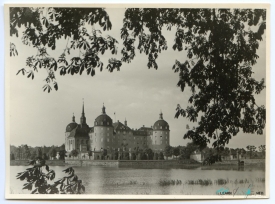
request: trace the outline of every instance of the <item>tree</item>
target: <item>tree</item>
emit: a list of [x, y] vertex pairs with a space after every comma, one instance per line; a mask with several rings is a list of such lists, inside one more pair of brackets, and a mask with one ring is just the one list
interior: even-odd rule
[[[59, 157], [60, 160], [65, 160], [65, 157], [68, 157], [66, 155], [67, 151], [65, 150], [59, 150], [60, 159]], [[89, 154], [89, 156], [90, 156], [90, 155]]]
[[173, 147], [169, 145], [167, 145], [164, 150], [164, 154], [166, 157], [167, 160], [169, 156], [170, 157], [171, 157], [173, 153]]
[[[38, 72], [38, 68], [46, 69], [48, 74], [45, 79], [46, 83], [42, 90], [50, 92], [53, 86], [55, 90], [58, 90], [58, 85], [54, 73], [59, 69], [60, 75], [73, 74], [81, 74], [85, 71], [89, 75], [94, 76], [96, 68], [103, 69], [103, 63], [100, 59], [100, 55], [102, 55], [108, 50], [113, 54], [117, 54], [117, 40], [108, 35], [105, 39], [101, 34], [101, 30], [94, 30], [94, 25], [98, 24], [104, 31], [112, 28], [109, 16], [103, 8], [57, 8], [51, 7], [27, 8], [14, 7], [10, 9], [10, 36], [19, 36], [18, 28], [23, 27], [22, 43], [26, 45], [31, 45], [37, 49], [38, 55], [28, 57], [27, 62], [27, 69], [23, 68], [18, 71], [25, 75], [33, 80], [35, 72]], [[66, 40], [67, 44], [63, 49], [63, 53], [56, 59], [48, 54], [46, 47], [56, 50], [56, 42], [59, 40]], [[119, 69], [121, 65], [121, 61], [111, 57], [106, 68], [111, 72], [115, 69]], [[10, 43], [10, 55], [14, 56], [18, 54], [15, 43]], [[78, 50], [77, 56], [71, 58], [70, 64], [65, 56]], [[92, 30], [92, 34], [86, 27], [89, 26]]]
[[15, 160], [15, 158], [14, 153], [10, 153], [10, 160]]
[[149, 160], [153, 160], [154, 153], [153, 153], [152, 149], [148, 148], [144, 150], [146, 151], [145, 152], [147, 155], [147, 159]]
[[173, 155], [177, 156], [175, 157], [177, 158], [180, 154], [180, 148], [179, 147], [175, 147], [173, 150]]
[[101, 157], [102, 155], [102, 159], [106, 159], [105, 158], [107, 155], [107, 149], [103, 149], [102, 153]]
[[62, 171], [69, 175], [64, 177], [58, 180], [53, 183], [52, 182], [48, 183], [48, 181], [53, 181], [55, 178], [55, 172], [48, 167], [50, 166], [46, 165], [45, 160], [36, 159], [38, 160], [33, 160], [29, 162], [29, 165], [33, 165], [33, 167], [27, 169], [23, 172], [18, 173], [16, 177], [22, 181], [26, 181], [22, 189], [30, 190], [32, 194], [81, 194], [85, 192], [85, 188], [82, 183], [82, 181], [78, 179], [77, 174], [76, 176], [72, 167], [66, 169]]
[[158, 158], [158, 160], [164, 160], [164, 156], [163, 152], [160, 152]]
[[250, 160], [252, 157], [252, 153], [255, 152], [256, 148], [256, 147], [252, 145], [249, 145], [246, 147], [247, 149], [250, 153]]
[[57, 153], [56, 148], [53, 146], [52, 146], [49, 152], [49, 155], [51, 159], [56, 157]]
[[29, 159], [31, 155], [28, 145], [23, 145], [22, 149], [24, 157], [25, 160]]
[[[183, 62], [176, 60], [172, 68], [179, 76], [178, 85], [183, 92], [186, 86], [190, 87], [192, 94], [188, 100], [190, 106], [183, 108], [178, 103], [175, 117], [183, 116], [192, 122], [198, 122], [197, 127], [188, 130], [183, 139], [190, 139], [202, 149], [211, 141], [214, 148], [227, 145], [232, 137], [236, 136], [239, 132], [263, 134], [266, 121], [266, 111], [265, 106], [256, 104], [254, 96], [262, 91], [265, 86], [264, 79], [258, 81], [252, 77], [252, 68], [257, 62], [257, 51], [266, 27], [266, 9], [189, 9], [181, 8], [177, 9], [157, 8], [127, 8], [125, 12], [121, 34], [123, 45], [121, 52], [123, 56], [121, 60], [111, 58], [106, 68], [111, 72], [115, 69], [119, 70], [123, 63], [130, 63], [136, 56], [134, 41], [138, 39], [138, 50], [148, 56], [148, 68], [158, 69], [157, 59], [160, 53], [167, 50], [167, 41], [161, 30], [165, 27], [171, 31], [172, 27], [176, 28], [173, 50], [185, 52], [187, 60]], [[41, 8], [10, 8], [10, 35], [18, 36], [18, 27], [25, 26], [22, 39], [24, 44], [29, 44], [37, 48], [38, 54], [27, 59], [27, 66], [30, 70], [23, 68], [18, 71], [29, 78], [34, 78], [34, 72], [43, 67], [47, 72], [46, 83], [42, 90], [50, 92], [53, 84], [55, 91], [58, 87], [55, 76], [58, 69], [61, 75], [72, 74], [82, 74], [84, 70], [89, 75], [95, 76], [95, 70], [98, 66], [102, 71], [103, 65], [98, 56], [108, 50], [113, 54], [117, 53], [116, 46], [118, 41], [110, 36], [103, 38], [99, 30], [92, 29], [92, 35], [87, 30], [86, 25], [94, 26], [97, 22], [104, 31], [111, 29], [112, 25], [108, 15], [104, 9], [100, 8]], [[63, 53], [56, 59], [47, 53], [46, 46], [55, 49], [57, 40], [64, 40], [64, 37], [68, 42]], [[17, 55], [16, 47], [12, 42], [10, 48], [11, 55]], [[72, 57], [69, 64], [67, 57], [73, 49], [78, 57]]]
[[133, 151], [133, 153], [131, 153], [131, 160], [136, 160], [136, 155]]
[[42, 150], [39, 146], [36, 150], [36, 157], [42, 158]]
[[[125, 15], [123, 27], [121, 31], [121, 35], [124, 42], [124, 50], [131, 46], [131, 52], [134, 53], [135, 48], [133, 44], [134, 40], [131, 38], [129, 33], [132, 32], [132, 36], [139, 39], [138, 49], [148, 55], [148, 68], [158, 68], [156, 61], [160, 52], [167, 49], [166, 39], [162, 34], [162, 28], [165, 27], [170, 31], [172, 26], [176, 26], [177, 30], [175, 34], [175, 42], [173, 49], [179, 51], [186, 50], [188, 59], [184, 62], [176, 61], [172, 68], [175, 72], [179, 73], [179, 80], [177, 84], [183, 92], [188, 85], [191, 88], [192, 94], [188, 101], [191, 105], [184, 109], [178, 104], [175, 116], [177, 119], [180, 115], [187, 118], [192, 122], [198, 122], [198, 126], [194, 130], [190, 130], [184, 135], [184, 139], [192, 139], [194, 143], [200, 145], [201, 149], [210, 143], [210, 139], [214, 139], [213, 146], [218, 147], [229, 143], [229, 140], [241, 130], [245, 133], [252, 133], [263, 134], [263, 130], [265, 126], [266, 118], [265, 107], [256, 104], [254, 95], [260, 93], [264, 88], [264, 79], [258, 81], [252, 78], [252, 66], [256, 64], [258, 56], [256, 52], [258, 48], [266, 27], [266, 10], [262, 9], [155, 9], [144, 9], [134, 8], [125, 10]], [[133, 54], [129, 56], [125, 55], [126, 60], [132, 61], [135, 55]], [[145, 34], [145, 28], [149, 30], [149, 34]], [[255, 32], [251, 27], [257, 27]]]
[[79, 153], [78, 152], [78, 151], [74, 149], [74, 150], [71, 151], [70, 155], [74, 157], [77, 157]]
[[[93, 152], [90, 150], [89, 149], [88, 153], [89, 159], [92, 155], [93, 157]], [[66, 155], [65, 154], [65, 156], [66, 156]]]
[[42, 158], [44, 160], [48, 160], [49, 159], [46, 153], [43, 153]]
[[261, 145], [257, 148], [260, 150], [258, 151], [262, 153], [263, 158], [265, 158], [266, 146], [267, 145]]

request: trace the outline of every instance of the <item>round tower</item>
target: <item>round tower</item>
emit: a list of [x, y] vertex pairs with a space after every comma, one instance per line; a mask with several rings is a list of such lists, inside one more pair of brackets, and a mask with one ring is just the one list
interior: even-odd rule
[[75, 121], [75, 117], [73, 113], [72, 122], [70, 123], [66, 126], [65, 135], [65, 147], [66, 151], [71, 151], [73, 148], [73, 143], [71, 140], [70, 142], [68, 138], [72, 130], [73, 130], [77, 127], [77, 123]]
[[164, 151], [165, 147], [168, 145], [170, 145], [170, 134], [169, 125], [163, 118], [163, 114], [161, 111], [159, 118], [160, 119], [156, 121], [153, 126], [153, 135], [151, 136], [151, 140], [152, 144], [151, 145], [151, 149], [156, 152]]
[[106, 109], [104, 105], [104, 103], [102, 109], [102, 114], [97, 117], [94, 122], [94, 131], [91, 140], [91, 147], [92, 151], [103, 151], [105, 148], [108, 152], [109, 149], [111, 149], [113, 140], [113, 129], [112, 120], [106, 113]]

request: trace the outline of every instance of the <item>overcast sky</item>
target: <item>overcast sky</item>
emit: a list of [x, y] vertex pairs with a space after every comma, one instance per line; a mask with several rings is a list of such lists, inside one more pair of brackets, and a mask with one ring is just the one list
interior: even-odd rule
[[[88, 76], [83, 73], [82, 76], [78, 75], [73, 76], [69, 75], [61, 76], [56, 72], [56, 76], [59, 87], [59, 91], [52, 91], [51, 93], [43, 92], [42, 87], [45, 84], [43, 80], [46, 76], [46, 70], [39, 70], [39, 74], [36, 74], [33, 81], [21, 75], [15, 76], [19, 69], [25, 67], [25, 61], [27, 57], [36, 54], [36, 50], [31, 47], [23, 45], [20, 38], [13, 37], [11, 41], [16, 44], [20, 56], [10, 57], [10, 73], [11, 85], [5, 89], [10, 89], [11, 96], [10, 105], [10, 141], [12, 145], [16, 145], [27, 144], [31, 146], [54, 145], [60, 145], [64, 143], [65, 137], [65, 127], [71, 122], [73, 113], [75, 114], [76, 122], [79, 122], [82, 106], [82, 98], [84, 98], [85, 104], [85, 111], [88, 125], [93, 126], [94, 120], [97, 116], [101, 114], [101, 108], [104, 101], [107, 113], [115, 122], [114, 111], [116, 114], [116, 120], [124, 121], [126, 117], [130, 128], [138, 128], [144, 125], [148, 127], [152, 126], [159, 117], [160, 110], [162, 110], [164, 119], [169, 123], [171, 139], [169, 143], [173, 146], [180, 145], [184, 145], [191, 140], [184, 140], [183, 137], [186, 131], [186, 125], [194, 126], [185, 118], [174, 119], [176, 105], [180, 103], [182, 107], [186, 107], [190, 92], [188, 87], [184, 93], [176, 86], [178, 79], [178, 74], [172, 71], [172, 67], [176, 59], [182, 62], [186, 60], [186, 52], [173, 52], [172, 47], [174, 36], [174, 32], [163, 31], [168, 43], [168, 50], [161, 53], [157, 61], [159, 66], [158, 70], [147, 68], [148, 59], [144, 54], [140, 55], [137, 49], [135, 59], [129, 64], [123, 63], [120, 71], [109, 72], [105, 69], [101, 72], [97, 69], [94, 77]], [[120, 52], [122, 43], [120, 36], [120, 30], [125, 9], [107, 9], [113, 25], [112, 31], [104, 32], [102, 36], [110, 35], [116, 38], [120, 42], [118, 56], [113, 56], [108, 52], [100, 58], [107, 66], [107, 61], [110, 57], [121, 58]], [[240, 133], [230, 141], [229, 147], [245, 147], [248, 145], [254, 145], [258, 146], [265, 143], [265, 135], [253, 135]], [[259, 57], [258, 62], [253, 68], [254, 73], [254, 77], [258, 80], [265, 78], [266, 60], [266, 44], [265, 39], [260, 45], [258, 52]], [[64, 41], [59, 41], [55, 51], [47, 50], [51, 56], [59, 57], [65, 46]], [[257, 104], [265, 105], [266, 98], [264, 89], [261, 94], [256, 96]]]

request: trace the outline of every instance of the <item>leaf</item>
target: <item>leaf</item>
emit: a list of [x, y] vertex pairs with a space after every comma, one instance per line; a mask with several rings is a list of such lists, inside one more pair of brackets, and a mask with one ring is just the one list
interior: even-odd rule
[[57, 82], [54, 82], [54, 88], [57, 92], [58, 89], [58, 85]]

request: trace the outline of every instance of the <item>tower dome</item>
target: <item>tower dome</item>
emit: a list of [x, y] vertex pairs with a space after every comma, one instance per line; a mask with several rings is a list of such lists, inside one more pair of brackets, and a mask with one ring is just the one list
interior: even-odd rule
[[77, 127], [77, 123], [75, 121], [75, 117], [73, 113], [72, 122], [68, 124], [66, 128], [66, 132], [70, 132]]
[[98, 116], [95, 120], [94, 125], [97, 126], [112, 126], [112, 120], [106, 113], [106, 109], [104, 105], [103, 103], [102, 114]]
[[153, 128], [155, 130], [169, 130], [169, 125], [163, 118], [163, 114], [161, 111], [160, 115], [159, 120], [158, 120], [154, 123]]

